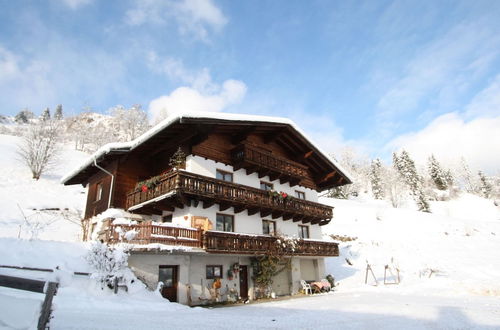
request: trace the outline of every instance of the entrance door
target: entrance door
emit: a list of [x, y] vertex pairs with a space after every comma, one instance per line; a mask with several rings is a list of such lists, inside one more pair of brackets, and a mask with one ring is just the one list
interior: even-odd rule
[[240, 295], [241, 299], [246, 300], [248, 297], [248, 273], [247, 266], [245, 265], [240, 265], [240, 270], [239, 274], [240, 278]]
[[178, 273], [178, 266], [165, 265], [161, 265], [159, 268], [159, 282], [164, 283], [161, 292], [162, 296], [172, 302], [177, 302]]

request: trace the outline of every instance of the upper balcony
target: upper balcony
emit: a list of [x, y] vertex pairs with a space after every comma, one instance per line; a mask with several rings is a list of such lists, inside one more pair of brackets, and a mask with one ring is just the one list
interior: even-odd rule
[[163, 210], [172, 210], [176, 207], [183, 207], [191, 203], [196, 206], [203, 201], [203, 208], [207, 208], [215, 204], [219, 204], [219, 210], [224, 211], [232, 206], [235, 214], [247, 210], [248, 214], [252, 215], [260, 212], [261, 218], [270, 216], [274, 219], [281, 217], [285, 220], [322, 225], [327, 224], [332, 218], [332, 207], [325, 205], [288, 196], [285, 198], [273, 195], [268, 191], [187, 172], [182, 171], [172, 171], [158, 178], [155, 186], [144, 191], [139, 188], [131, 192], [127, 195], [126, 209], [131, 212], [159, 213]]
[[278, 237], [262, 235], [252, 235], [229, 232], [207, 231], [191, 228], [183, 228], [159, 225], [155, 225], [151, 223], [142, 223], [144, 224], [126, 225], [119, 225], [109, 224], [104, 230], [104, 235], [102, 239], [109, 244], [113, 244], [121, 242], [142, 245], [153, 243], [180, 246], [184, 246], [202, 249], [209, 253], [226, 254], [261, 255], [271, 254], [281, 249], [281, 253], [288, 256], [339, 256], [338, 243], [306, 239], [295, 239], [293, 244], [288, 246], [283, 251], [282, 242], [278, 242]]
[[307, 176], [307, 167], [301, 164], [262, 150], [247, 144], [242, 144], [232, 150], [233, 167], [235, 171], [241, 168], [246, 169], [248, 175], [257, 172], [260, 179], [261, 178], [267, 175], [270, 179], [272, 181], [279, 179], [281, 184], [288, 182], [292, 186], [297, 185], [302, 179]]

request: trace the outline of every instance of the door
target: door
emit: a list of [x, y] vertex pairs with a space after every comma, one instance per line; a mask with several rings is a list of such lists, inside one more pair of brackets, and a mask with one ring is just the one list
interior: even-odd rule
[[166, 265], [160, 265], [159, 268], [159, 282], [163, 283], [163, 288], [162, 286], [161, 292], [162, 296], [172, 302], [177, 302], [178, 275], [178, 266]]
[[246, 300], [248, 297], [248, 273], [247, 266], [245, 265], [240, 265], [240, 273], [239, 271], [240, 279], [240, 295], [241, 299]]

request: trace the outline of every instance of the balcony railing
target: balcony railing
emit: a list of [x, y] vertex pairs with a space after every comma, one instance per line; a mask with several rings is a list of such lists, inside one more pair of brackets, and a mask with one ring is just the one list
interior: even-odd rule
[[[164, 226], [149, 224], [122, 225], [118, 224], [109, 226], [106, 230], [105, 239], [107, 243], [114, 244], [122, 242], [143, 245], [152, 243], [156, 243], [168, 245], [185, 246], [205, 249], [208, 253], [256, 255], [260, 255], [271, 254], [279, 248], [277, 241], [277, 237], [261, 235], [254, 235], [225, 232], [209, 231], [203, 232], [199, 229]], [[339, 256], [338, 243], [310, 240], [297, 240], [294, 248], [287, 248], [284, 252], [285, 255], [310, 256]]]
[[298, 184], [302, 178], [307, 177], [307, 167], [301, 164], [265, 151], [259, 149], [247, 144], [241, 144], [232, 151], [232, 157], [235, 170], [241, 168], [245, 168], [248, 174], [252, 174], [250, 172], [258, 172], [260, 177], [267, 175], [272, 179], [270, 180], [280, 179], [281, 183], [289, 182], [291, 186]]
[[157, 209], [169, 204], [169, 198], [175, 201], [174, 207], [179, 203], [179, 198], [173, 198], [178, 197], [186, 203], [190, 200], [199, 201], [210, 204], [216, 203], [225, 208], [234, 207], [236, 213], [246, 209], [250, 215], [261, 211], [261, 216], [283, 217], [284, 220], [292, 219], [297, 221], [325, 224], [332, 218], [332, 208], [326, 205], [300, 199], [290, 196], [284, 199], [277, 196], [271, 196], [268, 191], [203, 176], [183, 171], [172, 171], [160, 179], [155, 187], [146, 191], [138, 189], [128, 194], [126, 206], [129, 211], [137, 210], [146, 205], [153, 204]]
[[[204, 233], [205, 241], [205, 248], [207, 252], [229, 254], [247, 254], [260, 255], [271, 254], [279, 248], [277, 241], [277, 237], [270, 236], [241, 234], [226, 232], [208, 231]], [[339, 256], [338, 243], [301, 239], [296, 242], [295, 248], [286, 248], [285, 255], [314, 256]]]
[[113, 224], [108, 227], [106, 231], [106, 241], [111, 244], [122, 242], [133, 244], [144, 244], [157, 243], [169, 245], [176, 245], [202, 248], [202, 233], [199, 229], [172, 227], [168, 226], [154, 225], [150, 223], [144, 224], [125, 225], [117, 224]]

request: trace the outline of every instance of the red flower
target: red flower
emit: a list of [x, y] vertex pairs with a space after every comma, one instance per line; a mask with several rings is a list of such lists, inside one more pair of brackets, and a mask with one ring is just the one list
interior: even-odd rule
[[141, 190], [143, 192], [147, 192], [148, 191], [148, 187], [146, 185], [142, 185]]
[[287, 198], [288, 195], [284, 192], [281, 193], [281, 194], [283, 198]]

